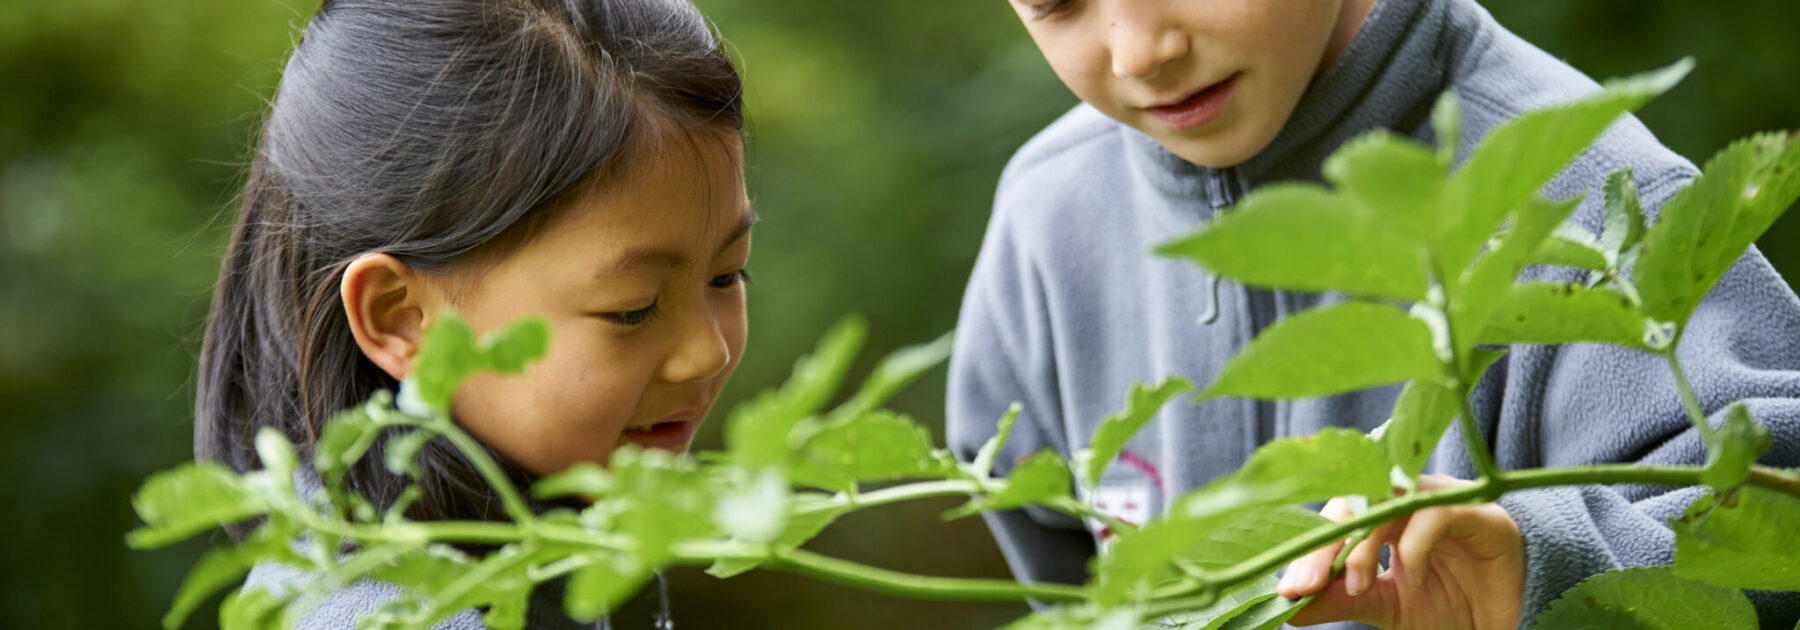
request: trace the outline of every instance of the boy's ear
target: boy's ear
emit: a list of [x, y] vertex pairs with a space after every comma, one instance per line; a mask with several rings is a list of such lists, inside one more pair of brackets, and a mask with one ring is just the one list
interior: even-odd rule
[[374, 364], [396, 380], [403, 379], [409, 372], [421, 339], [427, 316], [434, 305], [432, 297], [434, 293], [426, 278], [393, 256], [382, 252], [361, 255], [346, 267], [340, 287], [341, 299], [351, 332], [361, 352]]

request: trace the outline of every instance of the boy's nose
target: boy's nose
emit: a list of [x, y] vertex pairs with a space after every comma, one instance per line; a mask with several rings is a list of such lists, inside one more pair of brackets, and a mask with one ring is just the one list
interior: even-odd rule
[[1122, 16], [1108, 23], [1113, 73], [1119, 78], [1145, 78], [1153, 75], [1167, 63], [1188, 54], [1190, 44], [1187, 36], [1180, 28], [1174, 28], [1151, 16]]
[[702, 312], [690, 317], [673, 341], [673, 346], [662, 368], [662, 378], [669, 382], [705, 381], [717, 376], [731, 363], [730, 348], [719, 324], [710, 312]]

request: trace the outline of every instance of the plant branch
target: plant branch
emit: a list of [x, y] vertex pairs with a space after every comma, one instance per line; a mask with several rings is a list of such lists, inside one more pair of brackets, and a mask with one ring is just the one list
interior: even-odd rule
[[[1374, 506], [1365, 514], [1346, 520], [1318, 526], [1301, 536], [1284, 541], [1247, 560], [1212, 574], [1213, 582], [1202, 588], [1229, 588], [1268, 573], [1302, 555], [1348, 536], [1359, 529], [1395, 519], [1428, 507], [1492, 501], [1507, 492], [1537, 487], [1561, 485], [1626, 483], [1680, 486], [1700, 485], [1704, 468], [1697, 466], [1643, 466], [1624, 464], [1608, 464], [1595, 466], [1524, 470], [1502, 473], [1466, 486], [1436, 492], [1413, 494]], [[1747, 483], [1800, 498], [1800, 478], [1769, 467], [1755, 466]], [[1190, 595], [1200, 589], [1190, 588], [1183, 591], [1170, 591], [1158, 594], [1157, 599]]]
[[1080, 601], [1086, 599], [1086, 591], [1080, 587], [1060, 584], [1022, 583], [1004, 580], [934, 577], [895, 572], [797, 549], [772, 553], [768, 566], [889, 595], [936, 600], [1013, 601], [1032, 599], [1047, 601]]
[[1470, 397], [1473, 387], [1466, 385], [1459, 390], [1459, 400], [1461, 407], [1459, 418], [1459, 431], [1463, 437], [1465, 448], [1472, 460], [1479, 475], [1483, 478], [1495, 478], [1500, 474], [1478, 425]]
[[1676, 355], [1675, 348], [1677, 344], [1672, 343], [1668, 348], [1660, 353], [1666, 360], [1687, 413], [1696, 430], [1700, 433], [1705, 443], [1712, 444], [1714, 431], [1707, 420], [1705, 411], [1701, 406], [1689, 380], [1681, 366], [1681, 362]]
[[484, 447], [447, 417], [440, 416], [428, 425], [430, 429], [449, 439], [455, 447], [467, 457], [486, 481], [499, 495], [506, 511], [513, 521], [523, 524], [536, 520], [535, 515], [511, 481], [487, 453]]

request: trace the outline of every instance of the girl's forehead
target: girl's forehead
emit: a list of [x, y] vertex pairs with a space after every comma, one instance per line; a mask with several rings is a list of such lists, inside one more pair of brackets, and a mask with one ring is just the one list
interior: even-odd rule
[[734, 138], [723, 141], [701, 137], [692, 142], [666, 142], [642, 154], [630, 167], [614, 172], [614, 178], [575, 196], [566, 212], [538, 240], [540, 256], [553, 257], [581, 253], [587, 258], [612, 258], [627, 262], [631, 252], [660, 252], [647, 259], [680, 262], [702, 261], [711, 255], [716, 245], [743, 237], [755, 219], [745, 189], [741, 164], [741, 142]]

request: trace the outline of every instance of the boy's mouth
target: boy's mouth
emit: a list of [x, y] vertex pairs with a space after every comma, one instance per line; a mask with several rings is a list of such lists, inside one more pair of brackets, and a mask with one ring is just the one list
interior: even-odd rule
[[1240, 73], [1234, 73], [1223, 80], [1206, 87], [1175, 102], [1144, 108], [1162, 124], [1175, 131], [1182, 131], [1202, 126], [1212, 121], [1222, 112], [1229, 101]]

